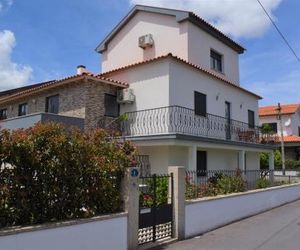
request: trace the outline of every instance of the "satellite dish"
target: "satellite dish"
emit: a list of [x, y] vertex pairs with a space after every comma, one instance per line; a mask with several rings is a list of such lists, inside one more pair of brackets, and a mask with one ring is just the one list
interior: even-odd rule
[[286, 128], [287, 127], [291, 125], [291, 119], [289, 118], [285, 123]]

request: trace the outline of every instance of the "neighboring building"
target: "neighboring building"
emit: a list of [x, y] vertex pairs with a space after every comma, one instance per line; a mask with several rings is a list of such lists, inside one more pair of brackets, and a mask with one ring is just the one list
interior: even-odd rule
[[[285, 151], [286, 159], [300, 160], [300, 104], [289, 104], [285, 105], [281, 105], [282, 124], [284, 139]], [[260, 125], [268, 130], [272, 133], [278, 134], [279, 138], [281, 138], [280, 123], [278, 119], [278, 105], [268, 106], [260, 107], [259, 109]], [[278, 145], [280, 147], [280, 141]]]
[[128, 84], [113, 80], [107, 78], [86, 73], [84, 67], [79, 67], [77, 75], [71, 76], [63, 79], [50, 81], [10, 90], [6, 91], [0, 92], [0, 124], [1, 128], [15, 129], [20, 128], [26, 128], [31, 126], [38, 122], [52, 121], [66, 124], [72, 126], [76, 126], [82, 129], [87, 129], [99, 126], [105, 115], [110, 119], [119, 116], [119, 108], [116, 100], [117, 90], [127, 87]]
[[135, 102], [121, 104], [120, 110], [121, 114], [126, 113], [126, 120], [123, 124], [123, 134], [126, 138], [135, 142], [141, 155], [150, 162], [152, 173], [166, 173], [168, 165], [186, 166], [189, 170], [222, 169], [259, 169], [259, 152], [268, 152], [272, 154], [273, 146], [261, 144], [258, 114], [258, 101], [261, 97], [241, 87], [239, 80], [239, 54], [244, 53], [244, 48], [191, 12], [143, 6], [137, 5], [129, 13], [95, 49], [102, 54], [102, 76], [129, 83], [129, 87], [135, 96]]

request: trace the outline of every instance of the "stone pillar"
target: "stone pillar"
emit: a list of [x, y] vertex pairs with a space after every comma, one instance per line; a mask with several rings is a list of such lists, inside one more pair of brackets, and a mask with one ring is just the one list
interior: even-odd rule
[[134, 167], [132, 168], [126, 168], [124, 172], [124, 177], [122, 183], [122, 193], [124, 209], [128, 214], [127, 233], [127, 249], [132, 250], [137, 249], [138, 245], [138, 238], [139, 216], [139, 168]]
[[173, 237], [178, 238], [176, 239], [180, 240], [185, 238], [185, 171], [185, 167], [170, 166], [168, 169], [168, 173], [173, 175], [173, 184], [174, 182], [173, 191]]
[[196, 164], [197, 158], [197, 147], [195, 146], [191, 146], [191, 148], [190, 146], [188, 150], [189, 158], [188, 156], [189, 162], [188, 170], [192, 171], [196, 171], [196, 166], [197, 162]]
[[273, 151], [269, 153], [269, 168], [270, 172], [269, 177], [272, 184], [274, 183], [274, 153]]

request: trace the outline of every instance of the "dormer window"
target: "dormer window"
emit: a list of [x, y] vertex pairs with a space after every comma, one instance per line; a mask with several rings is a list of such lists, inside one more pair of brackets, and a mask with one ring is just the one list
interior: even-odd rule
[[223, 72], [223, 67], [222, 62], [223, 56], [215, 51], [213, 50], [211, 50], [210, 53], [211, 69], [212, 69], [219, 72]]

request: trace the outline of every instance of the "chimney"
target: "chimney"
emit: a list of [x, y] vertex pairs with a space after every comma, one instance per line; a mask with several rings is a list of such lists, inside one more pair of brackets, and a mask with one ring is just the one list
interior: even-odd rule
[[78, 65], [77, 68], [77, 75], [81, 75], [88, 72], [86, 69], [87, 68], [83, 65]]

